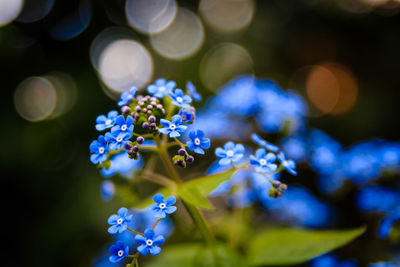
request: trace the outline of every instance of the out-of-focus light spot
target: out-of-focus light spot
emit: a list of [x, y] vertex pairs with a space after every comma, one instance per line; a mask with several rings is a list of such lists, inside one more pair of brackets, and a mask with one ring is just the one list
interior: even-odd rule
[[372, 10], [372, 6], [359, 1], [353, 0], [336, 0], [336, 2], [340, 8], [350, 13], [359, 14], [367, 13], [371, 11]]
[[71, 76], [65, 73], [59, 72], [55, 72], [39, 77], [30, 77], [21, 82], [16, 89], [14, 97], [14, 101], [17, 112], [25, 119], [29, 121], [40, 121], [48, 119], [52, 119], [60, 116], [71, 110], [76, 101], [77, 95], [76, 85]]
[[67, 40], [75, 37], [84, 31], [88, 25], [90, 21], [92, 14], [90, 6], [88, 0], [81, 0], [78, 7], [75, 12], [67, 16], [62, 18], [51, 27], [49, 31], [53, 38], [60, 40]]
[[373, 6], [377, 6], [385, 4], [389, 2], [390, 1], [392, 0], [358, 0], [361, 2], [365, 4]]
[[153, 63], [151, 55], [142, 45], [135, 41], [128, 39], [119, 39], [111, 42], [103, 49], [99, 55], [98, 64], [98, 71], [102, 80], [109, 90], [112, 95], [117, 95], [133, 86], [141, 88], [151, 80], [153, 72]]
[[48, 14], [52, 8], [54, 3], [54, 0], [25, 0], [25, 3], [22, 11], [19, 16], [18, 15], [17, 21], [24, 22], [28, 23], [40, 20]]
[[15, 19], [16, 19], [19, 14], [21, 11], [24, 4], [23, 0], [0, 0], [0, 27], [5, 25], [11, 22]]
[[161, 55], [167, 58], [177, 60], [189, 57], [196, 53], [200, 48], [204, 40], [204, 30], [201, 22], [195, 14], [189, 10], [184, 8], [179, 8], [175, 19], [169, 27], [161, 33], [150, 36], [150, 42], [154, 49]]
[[246, 73], [253, 73], [253, 61], [247, 50], [241, 46], [233, 43], [223, 43], [213, 48], [205, 54], [201, 61], [199, 70], [200, 72], [200, 78], [203, 84], [210, 90], [214, 92], [220, 87], [238, 75]]
[[319, 66], [314, 66], [311, 70], [308, 76], [306, 84], [306, 90], [308, 98], [317, 109], [324, 113], [328, 113], [332, 111], [338, 102], [340, 93], [340, 89], [339, 84], [337, 80], [332, 72], [326, 68]]
[[356, 79], [352, 72], [346, 67], [340, 64], [332, 62], [328, 62], [309, 68], [306, 83], [306, 91], [309, 99], [318, 110], [325, 114], [328, 113], [334, 115], [342, 114], [350, 110], [356, 102], [358, 94], [358, 87]]
[[40, 77], [30, 77], [21, 82], [17, 88], [14, 95], [14, 102], [16, 109], [20, 116], [29, 121], [40, 121], [45, 119], [51, 115], [56, 106], [57, 98], [56, 90], [53, 85], [50, 81], [44, 78]]
[[55, 108], [49, 117], [51, 119], [58, 117], [66, 113], [71, 110], [75, 103], [77, 98], [77, 90], [76, 85], [72, 77], [66, 73], [60, 72], [54, 72], [43, 76], [52, 83], [56, 91], [57, 97], [57, 102]]
[[173, 21], [176, 15], [177, 11], [177, 5], [175, 0], [126, 0], [126, 6], [125, 11], [126, 15], [129, 25], [140, 32], [148, 34], [152, 34], [159, 33], [167, 28]]
[[240, 30], [249, 25], [253, 17], [255, 9], [255, 4], [253, 0], [202, 0], [199, 6], [199, 10], [204, 20], [209, 26], [215, 30], [222, 32], [231, 32]]

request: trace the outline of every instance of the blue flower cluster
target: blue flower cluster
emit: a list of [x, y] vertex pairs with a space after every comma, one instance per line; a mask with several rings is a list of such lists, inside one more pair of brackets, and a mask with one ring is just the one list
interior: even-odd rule
[[[109, 258], [110, 262], [115, 263], [119, 262], [129, 256], [130, 246], [137, 246], [136, 249], [141, 255], [146, 255], [149, 253], [153, 256], [158, 255], [161, 251], [160, 245], [162, 245], [165, 241], [164, 235], [155, 233], [157, 226], [161, 226], [161, 230], [164, 234], [169, 235], [171, 226], [169, 226], [170, 222], [168, 222], [162, 226], [163, 219], [176, 211], [176, 207], [172, 205], [175, 204], [176, 200], [174, 196], [169, 196], [164, 202], [164, 196], [161, 194], [156, 194], [152, 199], [156, 202], [149, 207], [147, 213], [134, 212], [130, 215], [128, 209], [124, 208], [120, 208], [116, 214], [110, 216], [107, 221], [110, 226], [108, 230], [109, 233], [117, 236], [116, 241], [109, 249], [110, 256]], [[136, 231], [131, 228], [133, 225], [136, 229], [143, 224], [148, 226], [143, 233]], [[127, 230], [135, 234], [133, 243], [132, 237], [126, 237]], [[150, 225], [149, 226], [149, 216], [157, 220]], [[138, 256], [130, 256], [134, 258]]]
[[311, 267], [357, 267], [358, 265], [355, 260], [350, 260], [342, 261], [338, 259], [338, 257], [333, 254], [329, 253], [318, 257], [311, 261], [310, 266]]

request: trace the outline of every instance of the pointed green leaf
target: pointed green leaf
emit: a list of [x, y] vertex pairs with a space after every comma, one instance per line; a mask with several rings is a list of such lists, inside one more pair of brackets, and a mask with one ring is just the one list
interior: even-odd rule
[[320, 231], [301, 229], [290, 229], [286, 228], [278, 229], [273, 229], [256, 235], [249, 244], [248, 251], [248, 261], [253, 265], [284, 265], [300, 263], [308, 260], [342, 246], [351, 241], [360, 235], [365, 231], [366, 227], [361, 227], [356, 229], [339, 231]]
[[183, 200], [186, 202], [191, 204], [197, 207], [200, 207], [206, 209], [213, 209], [212, 205], [208, 202], [207, 198], [201, 194], [197, 187], [193, 186], [185, 186], [183, 185], [178, 188], [178, 196]]

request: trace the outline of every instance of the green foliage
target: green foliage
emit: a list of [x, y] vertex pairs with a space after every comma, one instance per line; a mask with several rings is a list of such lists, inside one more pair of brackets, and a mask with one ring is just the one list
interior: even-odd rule
[[351, 230], [335, 231], [319, 231], [300, 229], [291, 229], [287, 228], [275, 229], [271, 229], [256, 235], [249, 241], [248, 254], [248, 261], [253, 265], [283, 265], [301, 263], [344, 245], [359, 236], [366, 230], [365, 226]]
[[185, 186], [185, 184], [184, 184], [178, 188], [178, 196], [183, 200], [186, 202], [191, 204], [197, 207], [200, 207], [206, 209], [212, 209], [213, 207], [208, 201], [206, 197], [200, 193], [199, 189], [195, 186]]

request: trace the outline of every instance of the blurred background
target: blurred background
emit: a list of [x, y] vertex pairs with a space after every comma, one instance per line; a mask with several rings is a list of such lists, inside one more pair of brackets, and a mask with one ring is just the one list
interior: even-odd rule
[[[400, 0], [270, 0], [266, 1], [244, 0], [161, 1], [141, 0], [92, 1], [86, 0], [0, 0], [0, 65], [2, 97], [1, 165], [3, 231], [9, 250], [4, 251], [3, 264], [7, 266], [90, 266], [95, 256], [109, 240], [106, 230], [106, 218], [122, 203], [117, 199], [106, 204], [100, 197], [100, 184], [104, 179], [89, 160], [88, 146], [97, 135], [94, 126], [96, 117], [116, 108], [115, 101], [120, 93], [134, 85], [142, 89], [159, 77], [175, 80], [181, 89], [189, 79], [205, 99], [215, 94], [220, 87], [239, 75], [246, 74], [273, 79], [283, 88], [293, 89], [307, 101], [309, 111], [307, 117], [309, 127], [321, 129], [347, 147], [357, 142], [377, 137], [392, 141], [399, 141], [400, 37]], [[358, 226], [365, 218], [346, 203], [353, 201], [351, 193], [336, 203], [347, 215], [345, 226]], [[343, 253], [362, 260], [367, 250], [375, 251], [387, 241], [382, 240], [351, 248]], [[324, 198], [315, 186], [314, 177], [304, 182], [316, 194]], [[366, 236], [375, 236], [374, 230]]]

